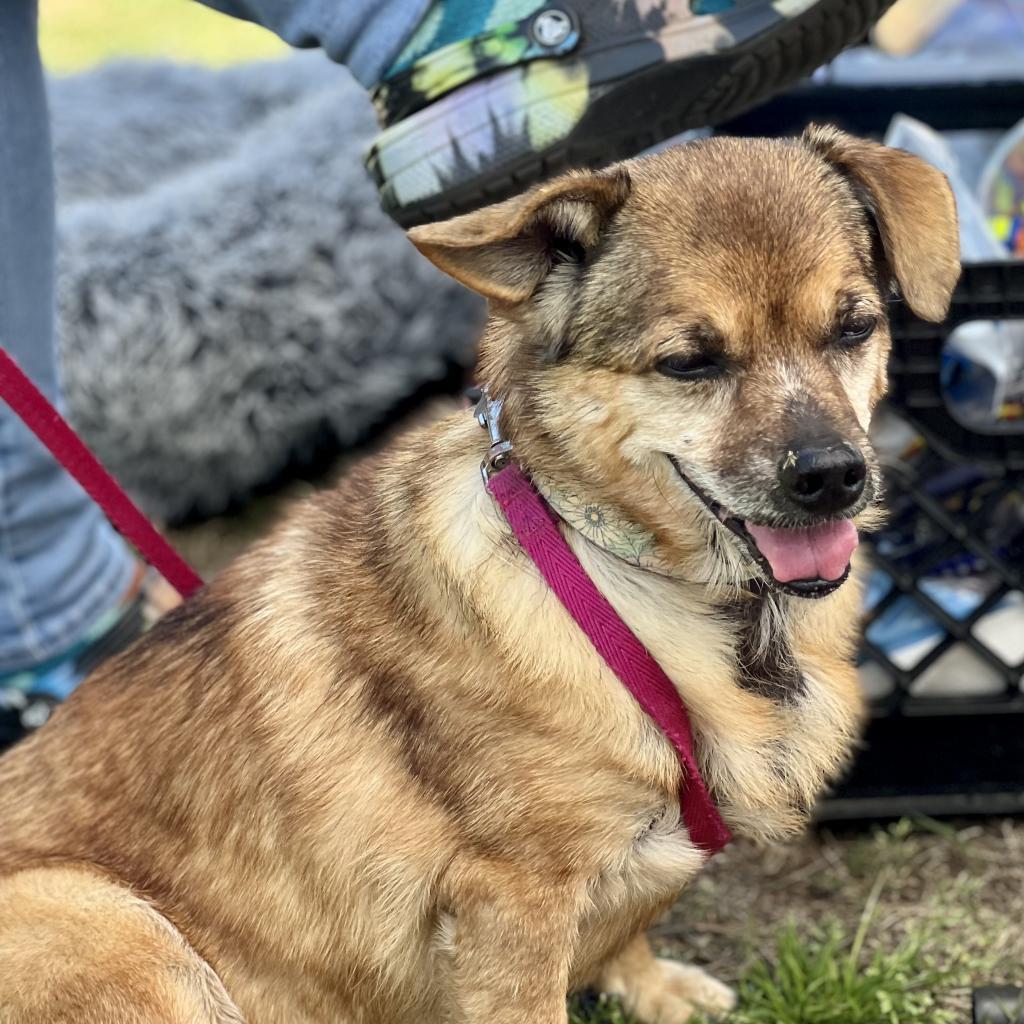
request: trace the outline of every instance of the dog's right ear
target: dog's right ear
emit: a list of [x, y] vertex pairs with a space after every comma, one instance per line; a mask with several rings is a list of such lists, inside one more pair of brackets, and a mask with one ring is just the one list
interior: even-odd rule
[[606, 224], [627, 198], [631, 189], [628, 172], [622, 167], [603, 172], [572, 172], [511, 199], [447, 221], [411, 228], [408, 238], [428, 259], [455, 279], [492, 300], [511, 304], [527, 300], [555, 265], [568, 261], [583, 262]]

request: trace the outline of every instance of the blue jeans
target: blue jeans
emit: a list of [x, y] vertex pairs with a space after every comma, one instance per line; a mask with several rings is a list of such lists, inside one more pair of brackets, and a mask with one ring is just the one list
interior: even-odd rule
[[295, 47], [321, 47], [332, 60], [345, 65], [356, 80], [368, 88], [377, 83], [419, 23], [430, 5], [430, 0], [201, 0], [204, 4], [230, 15], [263, 25]]
[[[9, 409], [0, 402], [0, 673], [28, 668], [72, 648], [85, 629], [116, 604], [129, 585], [133, 569], [133, 556], [99, 511]], [[37, 0], [0, 0], [0, 342], [50, 399], [60, 404], [60, 390], [55, 334], [54, 251], [55, 224], [52, 161], [43, 73], [37, 48]], [[332, 58], [346, 64], [364, 85], [374, 83], [416, 27], [429, 0], [210, 0], [209, 6], [262, 23], [296, 45], [322, 45]]]

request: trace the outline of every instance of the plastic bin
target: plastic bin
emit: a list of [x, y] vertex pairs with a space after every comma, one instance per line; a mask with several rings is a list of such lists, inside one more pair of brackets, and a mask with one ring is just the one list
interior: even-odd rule
[[[941, 390], [941, 355], [944, 342], [957, 326], [968, 321], [1024, 318], [1024, 263], [996, 263], [965, 266], [947, 321], [939, 326], [918, 320], [902, 303], [891, 308], [893, 346], [887, 407], [923, 437], [927, 450], [913, 463], [898, 461], [885, 467], [890, 525], [866, 541], [872, 564], [886, 583], [875, 591], [865, 615], [861, 672], [877, 686], [865, 747], [844, 783], [821, 810], [825, 818], [1024, 810], [1024, 542], [1024, 519], [1001, 525], [1000, 516], [1024, 502], [1024, 423], [1019, 431], [970, 429], [951, 414]], [[888, 617], [894, 637], [901, 623], [911, 641], [896, 652], [881, 640]], [[967, 573], [975, 585], [967, 601], [956, 588]], [[924, 625], [923, 636], [915, 641], [910, 627]], [[954, 608], [949, 593], [961, 594]]]

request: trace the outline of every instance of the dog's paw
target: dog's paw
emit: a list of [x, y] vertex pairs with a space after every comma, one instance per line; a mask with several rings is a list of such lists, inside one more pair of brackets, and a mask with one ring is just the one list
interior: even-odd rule
[[734, 1008], [737, 999], [731, 989], [699, 968], [683, 964], [667, 959], [656, 959], [651, 968], [638, 977], [608, 979], [612, 983], [605, 986], [607, 993], [619, 996], [627, 1009], [646, 1024], [685, 1024], [699, 1010], [714, 1016], [724, 1015]]
[[663, 981], [665, 994], [677, 1000], [682, 1000], [690, 1003], [701, 1010], [716, 1016], [723, 1015], [732, 1010], [736, 1004], [736, 996], [732, 989], [698, 967], [681, 964], [671, 960], [659, 959], [658, 964]]

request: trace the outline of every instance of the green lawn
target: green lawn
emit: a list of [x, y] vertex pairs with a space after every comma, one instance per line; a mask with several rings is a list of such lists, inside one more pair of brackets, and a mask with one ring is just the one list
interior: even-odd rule
[[58, 73], [76, 71], [113, 58], [136, 57], [159, 58], [219, 65], [281, 55], [287, 49], [281, 41], [262, 28], [226, 17], [191, 0], [41, 0], [40, 19], [40, 42], [44, 60], [49, 69]]
[[[851, 934], [837, 918], [803, 931], [791, 922], [782, 926], [770, 951], [754, 960], [738, 980], [739, 1007], [719, 1024], [959, 1024], [963, 1019], [963, 1001], [950, 1005], [951, 994], [985, 982], [996, 964], [995, 957], [944, 945], [943, 930], [933, 922], [914, 928], [896, 944], [883, 943], [868, 956], [863, 948], [874, 922], [877, 904], [867, 906], [859, 927]], [[603, 997], [570, 1004], [570, 1024], [639, 1024], [614, 1001]], [[689, 1024], [711, 1024], [703, 1016], [691, 1018]]]
[[[699, 963], [738, 988], [739, 1006], [722, 1024], [960, 1024], [968, 1019], [970, 988], [995, 982], [1020, 984], [1022, 873], [1014, 856], [1020, 849], [1024, 831], [1018, 823], [994, 821], [983, 826], [952, 827], [925, 819], [915, 823], [904, 821], [863, 836], [813, 835], [789, 847], [765, 852], [741, 845], [721, 856], [681, 899], [678, 908], [651, 933], [658, 952]], [[613, 1001], [591, 999], [570, 1008], [571, 1024], [636, 1024]]]
[[[775, 947], [765, 958], [756, 960], [738, 980], [739, 1007], [719, 1024], [961, 1024], [965, 1008], [963, 998], [950, 1005], [953, 993], [964, 993], [975, 984], [985, 984], [994, 965], [993, 957], [983, 956], [945, 958], [937, 950], [940, 933], [930, 929], [915, 932], [892, 949], [878, 949], [868, 957], [859, 943], [864, 933], [848, 934], [836, 919], [803, 933], [791, 922], [780, 928]], [[613, 999], [590, 997], [570, 1003], [570, 1024], [640, 1024]], [[713, 1024], [708, 1018], [697, 1014], [687, 1024]]]

